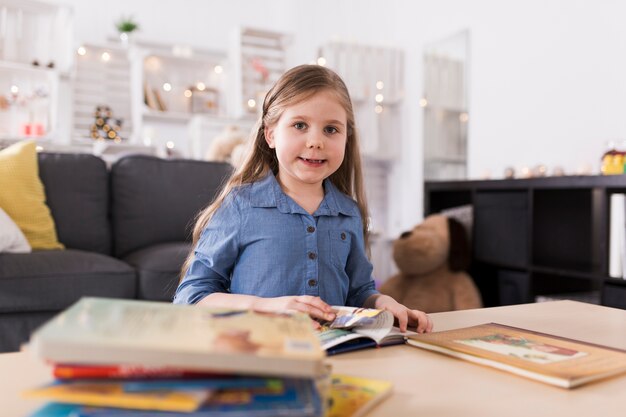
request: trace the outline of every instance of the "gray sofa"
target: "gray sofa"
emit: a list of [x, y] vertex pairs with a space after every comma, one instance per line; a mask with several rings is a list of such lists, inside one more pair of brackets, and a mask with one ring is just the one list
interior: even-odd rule
[[45, 187], [47, 202], [53, 216], [59, 239], [65, 246], [66, 250], [36, 251], [26, 254], [0, 254], [0, 352], [16, 351], [28, 338], [33, 329], [83, 296], [93, 296], [158, 300], [171, 300], [177, 284], [180, 268], [190, 248], [189, 240], [196, 213], [211, 201], [232, 169], [228, 164], [189, 160], [166, 160], [148, 156], [137, 155], [121, 158], [108, 170], [103, 160], [88, 154], [39, 153], [40, 177]]

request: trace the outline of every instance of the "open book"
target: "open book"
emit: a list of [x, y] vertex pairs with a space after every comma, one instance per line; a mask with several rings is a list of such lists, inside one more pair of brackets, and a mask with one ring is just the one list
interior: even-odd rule
[[216, 310], [188, 305], [178, 305], [162, 302], [97, 298], [83, 298], [35, 331], [30, 340], [30, 348], [40, 358], [60, 364], [122, 365], [172, 367], [188, 370], [281, 376], [313, 377], [322, 374], [324, 353], [307, 314], [301, 313], [266, 313], [232, 310]]
[[563, 388], [572, 388], [580, 385], [626, 372], [626, 351], [547, 334], [493, 323], [427, 334], [417, 334], [408, 337], [407, 344], [441, 353], [472, 362], [502, 370]]
[[383, 346], [405, 343], [406, 336], [417, 333], [408, 331], [404, 333], [400, 332], [398, 328], [393, 326], [394, 318], [390, 312], [381, 310], [351, 307], [332, 306], [337, 318], [331, 322], [322, 322], [322, 328], [318, 335], [323, 349], [330, 355], [361, 349], [368, 347]]

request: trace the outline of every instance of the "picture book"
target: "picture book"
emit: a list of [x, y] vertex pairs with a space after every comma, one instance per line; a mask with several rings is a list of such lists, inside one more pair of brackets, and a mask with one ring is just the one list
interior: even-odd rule
[[402, 334], [398, 328], [393, 326], [395, 317], [388, 311], [351, 307], [332, 307], [337, 317], [331, 322], [324, 322], [318, 334], [322, 347], [329, 355], [336, 354], [369, 347], [384, 346], [404, 343], [406, 336], [413, 334], [410, 330]]
[[49, 403], [30, 416], [32, 417], [153, 417], [157, 415], [161, 417], [273, 417], [278, 416], [301, 417], [318, 417], [321, 413], [321, 401], [312, 379], [297, 379], [289, 378], [284, 380], [283, 389], [245, 389], [225, 390], [217, 392], [197, 410], [189, 412], [161, 412], [157, 413], [153, 411], [95, 407], [84, 405], [61, 403]]
[[32, 334], [29, 345], [31, 351], [40, 358], [55, 363], [103, 365], [129, 365], [171, 367], [199, 371], [279, 376], [313, 377], [322, 373], [324, 353], [308, 316], [303, 313], [263, 313], [244, 310], [216, 310], [190, 305], [178, 305], [162, 302], [97, 298], [83, 298], [50, 320]]
[[75, 383], [71, 384], [52, 384], [24, 392], [25, 397], [51, 400], [59, 402], [94, 406], [113, 407], [159, 411], [174, 411], [189, 412], [195, 410], [211, 396], [211, 390], [183, 391], [128, 392], [126, 392], [121, 384], [115, 383]]
[[472, 362], [502, 370], [563, 388], [571, 388], [626, 372], [626, 351], [556, 336], [494, 323], [490, 323], [465, 328], [425, 334], [418, 334], [408, 337], [407, 344], [441, 353]]
[[336, 374], [332, 375], [328, 403], [328, 407], [326, 411], [325, 417], [359, 417], [364, 415], [368, 412], [375, 406], [390, 395], [392, 391], [392, 383], [387, 381], [378, 380], [345, 375]]

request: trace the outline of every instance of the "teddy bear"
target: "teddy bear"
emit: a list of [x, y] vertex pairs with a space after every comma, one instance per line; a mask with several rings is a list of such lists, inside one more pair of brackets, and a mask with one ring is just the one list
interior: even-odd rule
[[209, 161], [228, 162], [235, 167], [238, 167], [241, 163], [243, 159], [245, 150], [246, 136], [237, 126], [228, 124], [220, 134], [213, 139], [205, 155], [205, 159]]
[[428, 313], [478, 308], [482, 307], [481, 296], [472, 279], [465, 271], [469, 267], [470, 259], [469, 243], [463, 225], [456, 219], [439, 214], [429, 216], [410, 231], [404, 232], [393, 242], [393, 257], [400, 272], [387, 280], [380, 286], [380, 292], [388, 295], [409, 308], [421, 310]]

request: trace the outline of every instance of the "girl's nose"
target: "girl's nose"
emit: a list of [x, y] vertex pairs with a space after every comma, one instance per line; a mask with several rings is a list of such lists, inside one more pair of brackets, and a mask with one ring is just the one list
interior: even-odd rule
[[311, 132], [307, 139], [307, 144], [306, 144], [308, 148], [319, 148], [319, 149], [323, 148], [323, 138], [321, 134], [317, 133]]

